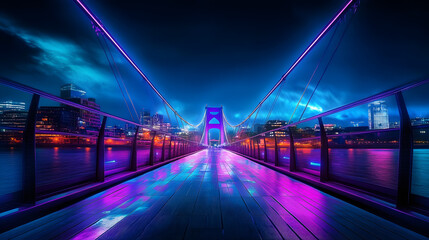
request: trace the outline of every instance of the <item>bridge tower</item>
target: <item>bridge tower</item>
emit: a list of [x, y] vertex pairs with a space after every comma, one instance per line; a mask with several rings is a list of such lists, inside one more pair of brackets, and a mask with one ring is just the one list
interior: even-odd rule
[[212, 129], [219, 129], [220, 133], [220, 145], [222, 145], [225, 143], [225, 139], [226, 139], [224, 126], [223, 121], [223, 108], [221, 107], [206, 107], [205, 130], [204, 128], [203, 144], [209, 145], [209, 131]]

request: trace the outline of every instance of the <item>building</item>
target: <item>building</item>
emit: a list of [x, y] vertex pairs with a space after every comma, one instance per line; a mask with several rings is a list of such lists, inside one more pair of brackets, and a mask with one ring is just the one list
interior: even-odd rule
[[10, 101], [4, 101], [0, 102], [0, 114], [4, 112], [5, 111], [25, 111], [25, 102], [18, 102], [12, 101], [8, 100]]
[[11, 110], [13, 111], [4, 111], [4, 112], [0, 114], [0, 125], [3, 126], [13, 128], [25, 128], [27, 116], [28, 113], [24, 111], [15, 111]]
[[253, 129], [254, 133], [260, 133], [265, 131], [265, 124], [254, 124], [254, 128]]
[[161, 130], [163, 123], [163, 115], [156, 113], [154, 113], [156, 114], [152, 116], [152, 120], [151, 125], [154, 129]]
[[71, 84], [66, 84], [60, 87], [60, 97], [64, 99], [80, 98], [84, 98], [84, 97], [86, 94], [87, 93], [76, 85], [74, 84], [69, 83]]
[[[100, 119], [100, 115], [90, 111], [79, 109], [78, 124], [80, 129], [83, 130], [90, 130], [99, 129], [101, 125]], [[80, 99], [75, 98], [69, 100], [72, 101], [82, 105], [99, 111], [101, 106], [96, 103], [94, 98], [90, 98], [86, 99], [82, 98]]]
[[[100, 105], [97, 104], [95, 98], [85, 98], [86, 92], [74, 84], [66, 84], [60, 87], [60, 94], [61, 98], [74, 102], [79, 104], [96, 110], [100, 110]], [[99, 127], [101, 126], [100, 115], [86, 110], [79, 109], [79, 114], [76, 120], [78, 127], [80, 131], [98, 131]], [[71, 107], [67, 105], [61, 104], [61, 106], [71, 109], [73, 112], [75, 108]]]
[[72, 108], [64, 106], [56, 107], [47, 106], [43, 106], [39, 108], [36, 120], [36, 128], [42, 130], [48, 131], [67, 132], [78, 132], [78, 122], [77, 120], [79, 116], [79, 110], [75, 108]]
[[426, 125], [429, 124], [429, 118], [425, 118], [417, 117], [412, 119], [411, 120], [411, 124], [414, 126], [422, 125]]
[[378, 100], [380, 101], [375, 101], [368, 104], [368, 117], [369, 129], [385, 129], [389, 128], [389, 120], [387, 104], [382, 100]]
[[0, 125], [3, 126], [15, 128], [24, 128], [26, 123], [27, 113], [25, 110], [25, 102], [20, 102], [10, 101], [11, 100], [7, 101], [0, 102]]
[[117, 138], [125, 138], [126, 136], [126, 131], [122, 128], [116, 125], [114, 126], [106, 126], [105, 131], [105, 136]]
[[[336, 124], [330, 124], [327, 123], [323, 124], [323, 125], [325, 129], [325, 131], [332, 131], [336, 128]], [[320, 126], [319, 124], [315, 124], [314, 129], [315, 132], [320, 132]]]
[[25, 102], [4, 101], [0, 103], [0, 126], [4, 127], [0, 129], [0, 144], [12, 145], [19, 144], [22, 140], [22, 133], [13, 129], [13, 128], [24, 129], [26, 125], [27, 115], [28, 114], [25, 110]]
[[[286, 126], [286, 121], [280, 120], [271, 120], [267, 121], [264, 128], [265, 131], [269, 131], [275, 129], [285, 126]], [[286, 137], [286, 129], [280, 129], [282, 130], [275, 131], [275, 136], [278, 137]], [[274, 132], [269, 132], [268, 135], [268, 137], [274, 137]]]
[[151, 116], [150, 111], [144, 110], [141, 112], [140, 113], [140, 124], [149, 126], [150, 124], [151, 126], [152, 120]]

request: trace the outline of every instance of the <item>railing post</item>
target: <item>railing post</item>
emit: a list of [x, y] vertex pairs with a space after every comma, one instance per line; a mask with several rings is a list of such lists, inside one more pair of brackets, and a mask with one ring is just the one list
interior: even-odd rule
[[329, 180], [329, 158], [328, 143], [326, 133], [324, 126], [323, 121], [321, 117], [318, 118], [320, 129], [320, 136], [321, 146], [320, 175], [320, 181], [325, 182]]
[[258, 150], [258, 155], [257, 159], [260, 160], [260, 140], [259, 137], [257, 142]]
[[292, 172], [296, 171], [296, 158], [294, 142], [293, 132], [291, 128], [292, 127], [288, 127], [290, 140], [290, 161], [289, 170]]
[[154, 144], [156, 135], [156, 131], [154, 131], [153, 134], [153, 136], [151, 140], [150, 151], [149, 160], [149, 164], [150, 166], [154, 165]]
[[183, 141], [182, 150], [182, 155], [186, 154], [186, 152], [187, 142], [185, 141]]
[[182, 155], [186, 154], [185, 153], [185, 141], [182, 141], [181, 154]]
[[274, 151], [275, 149], [275, 166], [279, 166], [279, 161], [278, 144], [276, 134], [276, 132], [274, 132], [274, 137], [275, 147]]
[[165, 150], [165, 143], [166, 135], [164, 135], [163, 140], [162, 148], [161, 159], [160, 160], [161, 162], [165, 160], [165, 152], [164, 154]]
[[254, 147], [253, 143], [253, 139], [252, 138], [249, 142], [250, 150], [249, 156], [253, 158]]
[[268, 154], [266, 141], [266, 137], [264, 135], [264, 162], [267, 162], [268, 160], [267, 156]]
[[23, 161], [23, 178], [22, 195], [22, 199], [24, 203], [29, 203], [34, 204], [36, 200], [36, 143], [35, 139], [36, 121], [38, 108], [40, 97], [41, 96], [37, 94], [33, 94], [29, 110], [26, 121], [25, 129], [23, 133], [23, 144], [24, 148]]
[[172, 140], [173, 136], [170, 136], [169, 141], [169, 152], [168, 159], [171, 159], [172, 157], [172, 147], [171, 149], [172, 145]]
[[176, 141], [178, 140], [174, 141], [174, 150], [173, 148], [174, 152], [173, 150], [173, 156], [176, 157], [177, 157], [177, 149], [178, 141]]
[[99, 132], [97, 140], [96, 153], [96, 181], [101, 182], [103, 182], [105, 177], [105, 173], [104, 172], [105, 168], [104, 164], [105, 145], [104, 143], [105, 127], [107, 119], [107, 118], [108, 117], [104, 116], [102, 122]]
[[412, 126], [405, 102], [401, 91], [395, 94], [397, 103], [400, 116], [400, 126], [399, 149], [399, 157], [398, 178], [396, 206], [398, 208], [406, 208], [410, 203], [410, 198], [412, 175], [413, 151], [413, 131]]
[[251, 154], [251, 144], [249, 140], [247, 151], [247, 155], [250, 156]]
[[180, 139], [178, 142], [178, 156], [181, 156], [182, 152], [181, 146], [182, 148], [181, 144], [182, 146], [181, 141]]
[[133, 171], [137, 171], [137, 141], [139, 130], [139, 126], [136, 126], [136, 130], [132, 145], [132, 149], [130, 163], [130, 170]]

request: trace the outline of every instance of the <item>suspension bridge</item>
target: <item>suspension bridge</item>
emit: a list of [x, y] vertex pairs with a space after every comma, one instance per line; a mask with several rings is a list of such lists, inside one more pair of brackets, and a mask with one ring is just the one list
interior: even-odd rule
[[[276, 83], [242, 121], [234, 124], [226, 117], [233, 115], [221, 105], [204, 107], [200, 123], [193, 124], [177, 111], [164, 95], [160, 92], [92, 10], [81, 0], [73, 0], [89, 19], [123, 98], [129, 118], [120, 117], [73, 98], [61, 97], [1, 76], [0, 86], [32, 96], [26, 113], [11, 109], [9, 122], [0, 120], [1, 139], [8, 153], [0, 152], [3, 159], [16, 159], [19, 164], [9, 164], [0, 181], [0, 239], [427, 239], [429, 222], [428, 155], [428, 140], [424, 136], [429, 129], [429, 122], [416, 123], [416, 119], [410, 116], [405, 94], [428, 86], [429, 79], [412, 81], [327, 111], [312, 115], [307, 111], [316, 100], [315, 95], [359, 7], [359, 1], [348, 0], [301, 53]], [[139, 114], [115, 60], [114, 50], [121, 55], [161, 101], [167, 117], [168, 125], [159, 124], [159, 116], [150, 118], [151, 125]], [[285, 120], [272, 119], [275, 109], [283, 109], [277, 102], [288, 88], [288, 77], [322, 39], [326, 39], [327, 43], [305, 86]], [[332, 117], [363, 109], [370, 114], [374, 126], [381, 125], [382, 111], [386, 100], [399, 111], [399, 122], [396, 126], [339, 129], [328, 122]], [[75, 130], [46, 127], [51, 109], [41, 106], [41, 102], [47, 100], [60, 104], [61, 116], [90, 116], [96, 119], [95, 127], [79, 128]], [[126, 132], [117, 134], [106, 125], [109, 120], [130, 126]], [[68, 118], [53, 118], [49, 126], [56, 126], [66, 122]], [[174, 132], [170, 126], [175, 122], [178, 130]], [[23, 124], [14, 124], [20, 115]], [[73, 147], [60, 148], [67, 144]]]

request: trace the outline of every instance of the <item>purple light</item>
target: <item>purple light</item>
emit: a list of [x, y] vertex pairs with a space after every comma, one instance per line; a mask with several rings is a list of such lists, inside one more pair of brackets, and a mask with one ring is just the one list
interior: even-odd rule
[[314, 162], [310, 162], [310, 165], [315, 166], [320, 166], [320, 163]]
[[318, 42], [323, 36], [332, 26], [340, 17], [351, 5], [355, 0], [350, 0], [334, 17], [328, 24], [318, 35], [293, 64], [281, 78], [275, 85], [260, 102], [255, 108], [240, 124], [238, 124], [233, 126], [238, 126], [242, 124], [248, 119], [252, 116], [252, 115], [266, 100], [277, 88], [285, 79], [296, 66], [307, 54]]
[[191, 124], [182, 117], [168, 102], [156, 88], [147, 77], [140, 69], [136, 64], [129, 56], [125, 51], [113, 37], [102, 24], [100, 20], [93, 14], [85, 4], [80, 1], [82, 0], [75, 0], [75, 1], [81, 9], [83, 9], [85, 13], [89, 16], [91, 20], [108, 38], [121, 53], [134, 68], [143, 78], [155, 92], [162, 100], [178, 117], [191, 126], [196, 127], [196, 126]]

